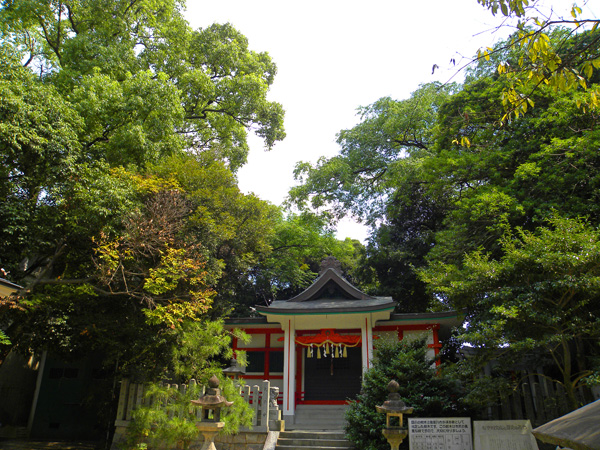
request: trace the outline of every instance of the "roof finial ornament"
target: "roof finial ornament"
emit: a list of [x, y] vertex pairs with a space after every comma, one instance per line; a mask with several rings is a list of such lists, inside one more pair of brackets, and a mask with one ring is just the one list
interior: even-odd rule
[[329, 256], [324, 259], [321, 263], [320, 268], [319, 275], [322, 275], [327, 269], [331, 268], [336, 271], [339, 275], [343, 275], [342, 274], [341, 262], [336, 258], [332, 256]]

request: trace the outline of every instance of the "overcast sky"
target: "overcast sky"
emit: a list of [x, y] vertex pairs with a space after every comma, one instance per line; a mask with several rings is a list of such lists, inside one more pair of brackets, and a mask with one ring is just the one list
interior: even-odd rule
[[[298, 160], [314, 162], [321, 156], [333, 156], [340, 149], [335, 142], [337, 132], [357, 124], [356, 109], [387, 95], [395, 99], [405, 99], [422, 83], [434, 81], [462, 81], [462, 73], [455, 73], [483, 46], [489, 46], [508, 35], [510, 29], [504, 28], [499, 32], [492, 32], [500, 22], [474, 0], [425, 0], [419, 1], [393, 0], [307, 0], [296, 2], [280, 0], [188, 0], [186, 17], [193, 28], [206, 27], [213, 23], [230, 23], [247, 37], [251, 50], [268, 52], [279, 68], [268, 99], [281, 103], [286, 111], [285, 122], [287, 137], [269, 152], [265, 152], [260, 141], [251, 137], [249, 163], [239, 171], [239, 187], [244, 192], [253, 192], [261, 198], [280, 205], [293, 183], [293, 169]], [[348, 221], [338, 228], [338, 238], [350, 237], [365, 240], [366, 230]], [[583, 14], [599, 9], [600, 0], [590, 0]], [[557, 0], [552, 3], [557, 11], [557, 4], [571, 5], [570, 0]], [[433, 64], [440, 66], [432, 76]]]

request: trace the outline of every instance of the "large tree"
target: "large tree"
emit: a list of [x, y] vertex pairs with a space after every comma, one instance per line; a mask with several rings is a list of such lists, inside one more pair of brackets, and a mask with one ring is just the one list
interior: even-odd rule
[[[506, 230], [518, 226], [533, 229], [555, 209], [570, 215], [589, 214], [594, 223], [597, 219], [597, 185], [598, 167], [596, 153], [598, 134], [596, 129], [597, 113], [592, 109], [578, 108], [586, 92], [557, 92], [550, 87], [539, 88], [532, 96], [538, 106], [524, 117], [500, 125], [498, 119], [504, 112], [503, 93], [509, 84], [497, 71], [497, 58], [518, 59], [522, 50], [499, 43], [498, 52], [469, 72], [465, 84], [460, 87], [445, 88], [435, 85], [425, 85], [405, 101], [382, 99], [362, 110], [362, 121], [352, 129], [340, 132], [341, 154], [312, 167], [300, 162], [297, 170], [303, 184], [289, 193], [298, 205], [327, 209], [335, 215], [351, 213], [367, 219], [373, 226], [367, 261], [377, 272], [380, 291], [404, 303], [403, 308], [417, 310], [429, 306], [433, 298], [427, 295], [414, 270], [427, 264], [427, 260], [460, 261], [464, 253], [482, 247], [500, 256], [499, 239]], [[562, 55], [594, 39], [597, 31], [571, 37], [562, 29], [550, 33], [552, 41], [562, 43]], [[403, 279], [403, 288], [394, 288], [395, 278]], [[595, 85], [596, 77], [585, 79], [590, 86]]]
[[277, 71], [268, 54], [251, 51], [246, 38], [228, 23], [193, 31], [183, 17], [183, 3], [169, 0], [97, 1], [14, 1], [4, 1], [0, 10], [0, 162], [0, 265], [11, 279], [25, 286], [19, 297], [2, 300], [3, 323], [14, 344], [26, 350], [49, 349], [65, 357], [75, 357], [97, 349], [126, 370], [154, 372], [170, 365], [161, 355], [174, 337], [170, 330], [179, 323], [205, 316], [210, 307], [222, 314], [232, 279], [240, 278], [267, 251], [277, 209], [251, 195], [240, 194], [234, 172], [245, 162], [248, 149], [246, 138], [251, 131], [263, 138], [267, 149], [284, 137], [282, 106], [265, 98]]
[[454, 307], [465, 308], [469, 311], [467, 321], [468, 327], [460, 339], [480, 349], [480, 354], [490, 360], [511, 365], [525, 354], [536, 355], [550, 355], [560, 373], [560, 381], [564, 387], [572, 407], [577, 408], [576, 388], [589, 382], [595, 382], [600, 374], [598, 338], [600, 334], [600, 232], [581, 220], [556, 217], [549, 220], [548, 226], [542, 226], [531, 232], [518, 228], [514, 234], [507, 232], [500, 241], [502, 257], [493, 259], [490, 253], [479, 251], [468, 253], [460, 265], [437, 262], [421, 273], [435, 295]]
[[[208, 164], [220, 160], [233, 172], [245, 162], [247, 151], [246, 135], [250, 129], [263, 137], [268, 148], [284, 136], [282, 125], [283, 112], [280, 105], [265, 99], [277, 69], [267, 54], [249, 51], [246, 38], [229, 25], [216, 25], [195, 32], [183, 20], [181, 3], [168, 1], [58, 2], [5, 1], [0, 11], [1, 99], [0, 157], [3, 163], [0, 184], [3, 206], [0, 226], [1, 264], [16, 282], [51, 263], [67, 236], [57, 237], [68, 216], [57, 207], [73, 184], [102, 164], [111, 167], [134, 165], [141, 170], [169, 155], [189, 153]], [[94, 224], [87, 234], [94, 235], [101, 224]]]
[[[247, 315], [254, 304], [293, 294], [312, 280], [319, 261], [330, 253], [353, 262], [355, 245], [339, 243], [321, 221], [308, 215], [284, 217], [280, 209], [256, 197], [240, 193], [230, 160], [212, 150], [167, 152], [153, 157], [141, 152], [139, 164], [130, 164], [131, 149], [122, 141], [113, 155], [91, 152], [84, 131], [97, 126], [97, 118], [114, 119], [114, 102], [98, 103], [99, 90], [113, 83], [126, 83], [131, 78], [95, 84], [93, 89], [78, 86], [76, 104], [55, 85], [56, 73], [41, 78], [23, 65], [17, 53], [4, 47], [10, 57], [2, 61], [8, 70], [2, 72], [3, 107], [2, 141], [6, 175], [2, 182], [3, 191], [2, 266], [26, 288], [18, 300], [4, 299], [0, 309], [11, 325], [7, 331], [16, 346], [25, 349], [49, 349], [65, 358], [74, 358], [98, 349], [111, 363], [119, 362], [120, 370], [138, 376], [160, 373], [171, 368], [172, 360], [166, 357], [177, 336], [174, 332], [182, 322], [233, 313]], [[222, 48], [224, 58], [229, 47]]]
[[423, 281], [418, 276], [415, 270], [426, 266], [426, 257], [435, 243], [436, 232], [442, 229], [444, 220], [450, 208], [450, 203], [445, 195], [432, 195], [421, 180], [406, 177], [397, 191], [390, 195], [385, 218], [371, 234], [362, 263], [367, 267], [372, 269], [376, 293], [392, 296], [397, 303], [397, 310], [401, 312], [423, 312], [432, 307], [432, 300]]
[[[439, 110], [435, 157], [428, 159], [424, 164], [425, 180], [433, 193], [450, 187], [453, 193], [452, 208], [436, 238], [437, 244], [430, 254], [430, 259], [449, 261], [481, 246], [499, 256], [498, 240], [506, 230], [516, 226], [534, 229], [555, 210], [569, 216], [588, 215], [594, 224], [598, 222], [597, 197], [598, 175], [598, 160], [595, 150], [600, 136], [596, 129], [597, 113], [592, 110], [583, 110], [577, 106], [585, 92], [565, 93], [546, 87], [538, 89], [532, 97], [538, 107], [519, 119], [500, 125], [497, 119], [503, 110], [503, 91], [507, 84], [491, 66], [481, 68], [464, 86], [462, 90], [447, 101]], [[564, 38], [564, 30], [557, 30], [552, 36], [561, 42]], [[576, 46], [589, 36], [574, 37], [570, 45]], [[592, 86], [598, 80], [591, 78], [589, 82]]]
[[[580, 6], [587, 7], [586, 3], [573, 3], [567, 16], [558, 13], [551, 7], [538, 0], [476, 0], [494, 15], [500, 14], [505, 17], [505, 22], [519, 30], [503, 45], [492, 48], [481, 49], [478, 53], [476, 60], [490, 60], [490, 56], [497, 56], [507, 52], [519, 53], [519, 57], [513, 59], [503, 58], [497, 59], [495, 67], [507, 83], [504, 89], [503, 101], [505, 110], [501, 120], [509, 120], [525, 113], [536, 105], [532, 96], [541, 86], [550, 86], [556, 91], [571, 93], [582, 89], [587, 92], [579, 101], [579, 107], [597, 109], [600, 105], [600, 88], [594, 85], [590, 86], [588, 81], [600, 67], [600, 58], [597, 51], [600, 38], [595, 32], [600, 22], [596, 16], [587, 16]], [[592, 29], [588, 40], [579, 40], [580, 45], [572, 46], [569, 42], [571, 37], [583, 34]], [[568, 30], [563, 40], [552, 39], [552, 31], [558, 26]]]
[[371, 105], [359, 109], [360, 123], [352, 129], [340, 131], [338, 138], [341, 149], [339, 155], [329, 159], [321, 158], [314, 167], [304, 162], [297, 165], [296, 176], [302, 183], [290, 190], [290, 200], [301, 208], [312, 207], [335, 219], [348, 214], [367, 222], [375, 230], [371, 236], [359, 278], [370, 287], [370, 293], [381, 295], [391, 295], [399, 302], [401, 311], [421, 311], [427, 308], [429, 301], [422, 283], [415, 277], [413, 265], [421, 266], [432, 241], [434, 232], [444, 215], [444, 193], [440, 192], [438, 197], [443, 202], [438, 204], [424, 197], [427, 187], [423, 182], [422, 166], [424, 161], [433, 156], [434, 134], [438, 111], [451, 94], [459, 88], [455, 85], [445, 86], [435, 83], [421, 86], [409, 99], [401, 101], [383, 98]]
[[[498, 349], [507, 355], [507, 362], [531, 354], [554, 363], [574, 408], [576, 388], [597, 378], [598, 333], [597, 272], [594, 247], [597, 243], [599, 176], [597, 110], [583, 106], [590, 91], [556, 89], [552, 86], [540, 86], [528, 96], [536, 107], [505, 122], [498, 121], [506, 111], [506, 92], [512, 82], [497, 70], [499, 60], [518, 61], [524, 49], [502, 43], [467, 74], [465, 84], [417, 113], [403, 107], [424, 98], [419, 90], [408, 101], [396, 102], [385, 99], [372, 105], [402, 105], [395, 108], [371, 108], [373, 116], [363, 116], [361, 123], [342, 136], [353, 136], [353, 141], [343, 141], [341, 154], [314, 167], [298, 166], [305, 175], [304, 184], [291, 192], [301, 206], [310, 198], [316, 207], [330, 207], [336, 213], [346, 210], [376, 218], [367, 250], [367, 262], [375, 271], [380, 292], [393, 295], [407, 311], [423, 308], [466, 308], [469, 326], [462, 339], [489, 351], [488, 358], [498, 359]], [[598, 30], [572, 36], [561, 28], [547, 34], [564, 58], [584, 46], [588, 57], [598, 56]], [[402, 149], [393, 146], [397, 136], [406, 136], [404, 123], [427, 112], [431, 118], [418, 145]], [[599, 79], [595, 72], [582, 75], [587, 88], [595, 88]], [[349, 142], [362, 144], [364, 151], [351, 153], [357, 147], [345, 147]], [[589, 226], [571, 218], [586, 216]], [[334, 175], [339, 173], [343, 182], [335, 183]]]
[[103, 167], [88, 168], [80, 171], [52, 206], [47, 206], [57, 218], [55, 233], [47, 236], [49, 248], [55, 248], [54, 253], [35, 252], [27, 247], [21, 251], [29, 257], [23, 263], [25, 275], [21, 283], [25, 286], [18, 299], [3, 299], [0, 310], [11, 325], [7, 330], [14, 344], [25, 351], [47, 349], [66, 358], [76, 358], [95, 351], [103, 353], [107, 361], [119, 361], [122, 367], [134, 368], [138, 372], [161, 370], [161, 347], [166, 344], [164, 333], [181, 320], [203, 316], [211, 304], [214, 295], [203, 249], [199, 242], [186, 236], [191, 207], [184, 194], [166, 180]]
[[364, 248], [360, 242], [348, 238], [343, 241], [336, 239], [333, 232], [322, 218], [310, 213], [284, 215], [282, 212], [276, 220], [270, 242], [271, 251], [265, 254], [251, 270], [250, 276], [243, 285], [236, 298], [239, 307], [244, 306], [244, 302], [251, 305], [260, 304], [269, 305], [274, 299], [288, 299], [298, 294], [312, 283], [319, 273], [321, 261], [329, 256], [334, 256], [341, 262], [345, 277], [353, 283], [367, 289], [358, 273], [360, 259]]
[[358, 112], [361, 122], [353, 128], [340, 131], [337, 141], [340, 146], [340, 154], [331, 158], [322, 158], [314, 165], [299, 161], [295, 170], [295, 178], [302, 183], [290, 190], [290, 201], [301, 207], [310, 207], [320, 210], [327, 210], [336, 218], [352, 215], [371, 224], [376, 223], [384, 215], [387, 196], [396, 190], [397, 183], [411, 167], [406, 167], [408, 156], [414, 161], [428, 156], [434, 143], [433, 135], [438, 109], [458, 86], [433, 83], [423, 85], [413, 93], [409, 99], [398, 101], [385, 97], [368, 106], [359, 108]]
[[267, 101], [266, 94], [276, 75], [276, 67], [267, 54], [249, 51], [247, 39], [230, 25], [213, 25], [205, 29], [192, 30], [182, 16], [183, 3], [177, 1], [163, 0], [92, 2], [68, 1], [28, 1], [15, 0], [3, 2], [0, 18], [0, 29], [3, 43], [19, 53], [21, 60], [45, 82], [55, 85], [86, 121], [79, 135], [83, 150], [89, 157], [102, 158], [117, 164], [156, 161], [160, 156], [185, 149], [209, 153], [216, 159], [225, 160], [234, 171], [245, 162], [248, 149], [246, 141], [247, 129], [254, 129], [269, 148], [284, 136], [282, 124], [283, 110], [279, 104]]

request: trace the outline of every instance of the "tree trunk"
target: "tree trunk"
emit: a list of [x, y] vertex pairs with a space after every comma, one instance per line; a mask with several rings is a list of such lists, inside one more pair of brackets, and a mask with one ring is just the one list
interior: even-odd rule
[[574, 383], [572, 379], [572, 364], [571, 351], [569, 343], [564, 337], [561, 342], [563, 357], [563, 367], [560, 369], [563, 375], [563, 383], [569, 406], [573, 410], [579, 408], [579, 404], [575, 394], [575, 387]]

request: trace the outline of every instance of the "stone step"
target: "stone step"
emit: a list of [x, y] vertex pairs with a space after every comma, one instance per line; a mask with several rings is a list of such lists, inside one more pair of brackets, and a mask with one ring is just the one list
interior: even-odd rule
[[275, 450], [350, 450], [354, 449], [353, 445], [345, 438], [345, 434], [340, 431], [322, 431], [315, 428], [310, 430], [296, 431], [286, 431], [280, 433]]
[[347, 447], [336, 447], [314, 446], [283, 446], [277, 445], [274, 450], [353, 450], [354, 448], [349, 443]]
[[338, 416], [332, 416], [318, 415], [295, 415], [295, 421], [296, 423], [300, 421], [331, 422], [341, 422], [339, 423], [345, 422], [345, 416], [340, 415]]
[[[337, 424], [342, 425], [346, 423], [345, 418], [339, 417], [328, 418], [318, 417], [313, 416], [313, 417], [296, 416], [294, 422], [295, 424], [306, 423], [311, 423], [327, 425], [328, 424]], [[314, 429], [319, 429], [319, 428], [323, 429], [322, 427], [318, 427]]]
[[320, 412], [342, 412], [348, 409], [350, 407], [347, 405], [297, 405], [296, 409], [296, 413], [301, 412], [313, 412], [315, 411]]
[[296, 438], [292, 438], [288, 439], [279, 437], [277, 444], [279, 446], [309, 447], [315, 446], [332, 447], [348, 447], [348, 441], [345, 439], [325, 439], [303, 438], [304, 439]]
[[295, 414], [295, 419], [302, 419], [325, 420], [330, 420], [345, 421], [345, 414], [342, 413], [338, 414], [332, 414], [330, 415], [322, 413], [306, 414]]
[[346, 404], [334, 405], [312, 405], [302, 404], [296, 406], [296, 413], [304, 411], [344, 411], [350, 407]]
[[345, 415], [348, 405], [298, 405], [296, 409], [295, 416], [293, 424], [289, 423], [285, 425], [289, 429], [303, 429], [307, 430], [314, 429], [327, 430], [325, 429], [339, 430], [343, 429], [346, 423]]
[[345, 423], [323, 423], [319, 421], [312, 421], [304, 423], [302, 422], [288, 425], [286, 422], [286, 429], [296, 431], [304, 431], [313, 430], [324, 431], [328, 430], [343, 431], [345, 427]]
[[286, 429], [290, 430], [299, 431], [304, 431], [315, 430], [320, 431], [331, 430], [344, 431], [344, 425], [327, 425], [325, 426], [317, 424], [311, 423], [307, 424], [295, 424], [288, 427], [286, 424]]
[[301, 431], [282, 431], [279, 436], [280, 438], [289, 439], [305, 439], [314, 438], [315, 436], [319, 439], [326, 439], [324, 440], [332, 439], [337, 440], [341, 439], [345, 439], [345, 433], [338, 431], [322, 431], [314, 429], [313, 430]]

